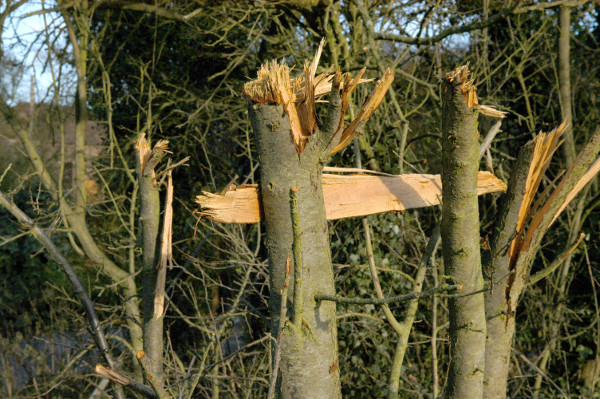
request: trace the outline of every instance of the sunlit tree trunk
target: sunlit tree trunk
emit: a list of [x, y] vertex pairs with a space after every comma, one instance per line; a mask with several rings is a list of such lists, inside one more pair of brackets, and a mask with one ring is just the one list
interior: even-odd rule
[[[443, 200], [441, 233], [443, 256], [446, 273], [453, 283], [462, 285], [462, 293], [467, 294], [483, 290], [483, 285], [479, 244], [479, 215], [477, 195], [477, 177], [479, 161], [479, 145], [477, 129], [477, 111], [469, 107], [465, 98], [461, 92], [468, 83], [470, 77], [466, 68], [462, 67], [447, 75], [444, 85], [442, 131], [443, 161], [442, 166], [442, 196]], [[451, 356], [446, 397], [460, 399], [481, 398], [483, 393], [483, 376], [485, 352], [486, 325], [483, 292], [473, 294], [449, 297], [449, 307]]]
[[321, 185], [322, 166], [320, 162], [320, 154], [303, 152], [300, 156], [296, 153], [290, 134], [290, 124], [280, 105], [253, 105], [251, 109], [251, 118], [255, 133], [261, 168], [261, 192], [264, 210], [270, 265], [270, 289], [271, 329], [275, 337], [279, 334], [279, 313], [288, 257], [292, 258], [293, 235], [290, 208], [290, 189], [298, 186], [298, 212], [302, 234], [302, 294], [299, 298], [303, 303], [299, 325], [289, 322], [283, 333], [281, 345], [281, 398], [341, 398], [337, 349], [337, 329], [335, 317], [335, 302], [315, 303], [314, 296], [318, 293], [334, 294], [333, 273], [329, 244], [328, 229]]
[[[322, 126], [311, 137], [306, 147], [300, 154], [292, 138], [290, 119], [282, 106], [256, 103], [250, 105], [250, 116], [255, 135], [260, 164], [262, 200], [269, 258], [271, 331], [274, 337], [278, 337], [283, 326], [281, 333], [280, 398], [341, 398], [338, 357], [336, 313], [336, 306], [334, 302], [325, 301], [317, 303], [314, 298], [316, 294], [335, 294], [328, 228], [322, 190], [322, 162], [331, 150], [332, 138], [339, 121], [341, 103], [338, 83], [331, 95], [328, 115]], [[286, 264], [292, 265], [290, 288], [288, 315], [281, 313], [282, 294], [285, 290]], [[290, 206], [290, 194], [293, 187], [295, 191], [297, 207], [294, 216]], [[293, 254], [292, 247], [301, 237], [300, 253]], [[292, 225], [292, 215], [296, 218], [296, 229]], [[299, 280], [296, 271], [302, 271]], [[285, 318], [280, 325], [280, 317]]]

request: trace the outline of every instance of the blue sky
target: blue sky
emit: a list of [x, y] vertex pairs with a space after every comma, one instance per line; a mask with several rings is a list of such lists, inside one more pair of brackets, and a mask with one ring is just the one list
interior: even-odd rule
[[[41, 15], [26, 15], [42, 9], [42, 1], [28, 1], [22, 6], [6, 21], [2, 39], [2, 49], [5, 55], [13, 58], [24, 65], [23, 72], [16, 81], [15, 98], [10, 102], [29, 101], [30, 96], [31, 76], [35, 76], [35, 85], [36, 101], [49, 101], [48, 92], [53, 80], [48, 62], [48, 54], [44, 32], [46, 24], [56, 27], [61, 26], [56, 13], [48, 13], [45, 17]], [[54, 61], [52, 65], [57, 74], [60, 66]], [[64, 45], [64, 41], [58, 41], [59, 46]]]

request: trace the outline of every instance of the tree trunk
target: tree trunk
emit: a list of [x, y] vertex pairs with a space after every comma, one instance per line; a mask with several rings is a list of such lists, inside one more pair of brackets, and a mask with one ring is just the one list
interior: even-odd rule
[[[531, 203], [545, 169], [551, 158], [559, 139], [558, 128], [549, 135], [541, 134], [522, 148], [509, 185], [509, 190], [501, 208], [490, 244], [490, 257], [486, 264], [492, 276], [492, 289], [486, 296], [486, 312], [488, 320], [488, 329], [485, 370], [485, 389], [484, 398], [489, 399], [506, 399], [508, 370], [515, 327], [515, 316], [519, 298], [522, 292], [530, 282], [539, 280], [537, 274], [549, 275], [554, 269], [550, 266], [547, 270], [542, 270], [530, 279], [531, 267], [545, 235], [553, 221], [561, 212], [571, 192], [586, 183], [582, 179], [595, 161], [600, 148], [600, 128], [591, 138], [544, 204], [535, 206], [536, 212], [529, 216]], [[557, 256], [558, 262], [567, 257], [571, 250]], [[539, 157], [540, 153], [550, 154], [545, 159]], [[533, 168], [540, 173], [536, 179]], [[550, 140], [555, 144], [547, 144]]]
[[154, 300], [156, 287], [158, 258], [157, 253], [157, 240], [159, 235], [160, 215], [160, 191], [155, 178], [155, 168], [166, 153], [166, 146], [161, 141], [155, 145], [154, 149], [150, 150], [150, 144], [142, 134], [135, 143], [136, 149], [136, 169], [139, 183], [141, 204], [140, 213], [142, 257], [142, 290], [143, 320], [143, 341], [144, 351], [148, 361], [149, 370], [152, 374], [152, 378], [156, 379], [158, 385], [162, 386], [164, 381], [163, 358], [163, 315], [155, 317]]
[[[292, 258], [293, 233], [290, 204], [290, 189], [297, 186], [298, 215], [302, 236], [301, 254], [302, 260], [302, 309], [299, 325], [288, 322], [282, 335], [281, 348], [281, 371], [280, 398], [341, 398], [337, 346], [336, 306], [334, 302], [324, 301], [317, 304], [313, 298], [317, 293], [335, 294], [327, 222], [322, 191], [322, 168], [321, 159], [323, 148], [309, 145], [301, 154], [297, 153], [292, 139], [289, 119], [281, 105], [254, 104], [250, 108], [250, 116], [255, 134], [261, 169], [261, 192], [265, 218], [267, 245], [269, 255], [271, 328], [274, 338], [279, 335], [281, 296], [286, 276], [286, 266], [288, 258]], [[287, 309], [293, 309], [298, 304], [294, 304]]]
[[515, 329], [515, 319], [510, 314], [506, 297], [507, 283], [511, 274], [509, 247], [515, 235], [519, 218], [519, 213], [526, 190], [526, 184], [529, 168], [533, 153], [534, 143], [530, 142], [521, 149], [515, 169], [512, 174], [507, 193], [503, 198], [490, 243], [490, 251], [484, 262], [485, 270], [490, 274], [491, 284], [491, 290], [485, 293], [485, 302], [487, 325], [487, 334], [485, 358], [484, 389], [484, 399], [501, 399], [506, 397], [508, 372], [512, 345], [512, 339]]
[[560, 28], [558, 48], [559, 78], [560, 100], [562, 118], [567, 124], [563, 137], [564, 137], [563, 151], [567, 167], [570, 167], [576, 157], [576, 152], [573, 133], [571, 101], [570, 70], [570, 7], [565, 6], [561, 6], [559, 16]]
[[[479, 146], [477, 128], [478, 111], [472, 110], [468, 102], [470, 93], [474, 97], [474, 89], [469, 82], [470, 77], [466, 67], [462, 67], [447, 75], [444, 89], [442, 131], [443, 160], [442, 167], [442, 219], [441, 232], [444, 264], [448, 275], [454, 284], [462, 285], [462, 293], [467, 294], [482, 290], [483, 286], [479, 244], [479, 218], [477, 194], [477, 178], [479, 154]], [[449, 306], [451, 357], [446, 397], [464, 399], [481, 398], [483, 393], [483, 376], [485, 357], [486, 322], [483, 293], [449, 297]], [[464, 98], [461, 90], [466, 93]]]

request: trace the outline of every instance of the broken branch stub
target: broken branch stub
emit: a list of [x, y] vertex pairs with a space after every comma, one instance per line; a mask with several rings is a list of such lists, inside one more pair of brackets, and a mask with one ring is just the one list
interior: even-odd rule
[[[163, 329], [164, 297], [167, 266], [171, 264], [172, 256], [171, 249], [172, 239], [171, 235], [173, 187], [171, 176], [171, 172], [174, 167], [184, 164], [187, 158], [173, 165], [169, 161], [165, 169], [157, 173], [159, 163], [168, 152], [168, 140], [159, 140], [152, 148], [144, 133], [140, 135], [134, 144], [140, 197], [140, 214], [142, 258], [142, 289], [144, 349], [147, 355], [146, 359], [153, 375], [159, 385], [164, 381], [163, 358]], [[157, 254], [157, 240], [159, 236], [160, 218], [160, 189], [162, 175], [167, 177], [167, 195], [160, 252]], [[159, 258], [159, 265], [155, 263]]]
[[[395, 211], [434, 206], [440, 204], [441, 194], [441, 180], [440, 175], [415, 174], [379, 176], [369, 175], [345, 175], [323, 174], [323, 192], [327, 219], [332, 220]], [[202, 208], [201, 215], [221, 223], [259, 223], [263, 218], [258, 185], [243, 185], [238, 187], [232, 186], [222, 194], [204, 193], [196, 197], [196, 201]], [[506, 191], [506, 184], [489, 172], [481, 171], [478, 175], [478, 195], [502, 191]], [[345, 172], [345, 168], [335, 168], [339, 172]], [[352, 168], [347, 172], [354, 172]]]
[[567, 196], [564, 202], [554, 216], [551, 222], [552, 225], [563, 211], [577, 194], [597, 175], [600, 170], [600, 157], [594, 163], [582, 177], [571, 191]]
[[145, 134], [141, 134], [137, 140], [134, 143], [138, 160], [139, 175], [142, 176], [151, 177], [152, 184], [156, 185], [156, 181], [155, 179], [156, 175], [155, 168], [163, 157], [168, 153], [168, 140], [159, 140], [151, 150], [150, 146], [150, 142], [146, 139]]
[[550, 164], [553, 154], [557, 150], [561, 143], [560, 138], [565, 128], [565, 122], [549, 133], [540, 132], [530, 143], [533, 143], [533, 152], [525, 185], [525, 191], [519, 212], [516, 230], [517, 235], [510, 245], [511, 264], [513, 268], [523, 244], [523, 236], [519, 234], [523, 229], [530, 218], [533, 210], [538, 209], [540, 200], [546, 196], [541, 195], [536, 203], [532, 206], [533, 201], [543, 177]]
[[[335, 72], [332, 66], [323, 73], [316, 75], [317, 66], [322, 52], [324, 41], [322, 41], [311, 63], [305, 63], [303, 70], [295, 79], [290, 77], [291, 70], [287, 65], [279, 64], [274, 60], [262, 65], [257, 74], [257, 79], [247, 83], [243, 86], [243, 94], [251, 101], [258, 104], [279, 104], [283, 106], [289, 118], [292, 136], [297, 153], [303, 153], [305, 146], [318, 128], [315, 104], [317, 100], [332, 91], [334, 77], [339, 71]], [[364, 68], [353, 77], [348, 73], [341, 75], [340, 86], [342, 105], [340, 119], [331, 139], [340, 141], [330, 153], [330, 155], [342, 149], [358, 133], [358, 129], [363, 126], [380, 104], [393, 80], [393, 73], [389, 68], [367, 98], [358, 115], [348, 126], [344, 129], [344, 116], [349, 104], [349, 96], [357, 85], [363, 83], [371, 81], [371, 79], [361, 79], [366, 69]], [[337, 138], [340, 131], [344, 132]]]
[[[541, 243], [542, 238], [551, 225], [574, 197], [599, 171], [599, 162], [597, 158], [600, 151], [600, 128], [598, 128], [586, 145], [579, 153], [577, 157], [543, 205], [539, 205], [545, 197], [540, 198], [528, 212], [528, 217], [524, 223], [528, 223], [527, 227], [519, 244], [511, 254], [516, 274], [524, 278], [528, 276], [535, 254]], [[515, 292], [514, 305], [521, 289], [517, 288]], [[564, 121], [559, 128], [564, 127]]]

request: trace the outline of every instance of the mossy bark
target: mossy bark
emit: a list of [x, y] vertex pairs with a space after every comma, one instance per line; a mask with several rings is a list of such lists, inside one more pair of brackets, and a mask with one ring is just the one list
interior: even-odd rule
[[[314, 298], [317, 293], [335, 294], [328, 230], [322, 191], [322, 159], [330, 145], [331, 131], [322, 132], [317, 130], [302, 153], [298, 154], [292, 140], [289, 119], [281, 105], [253, 104], [250, 108], [250, 115], [255, 135], [261, 169], [261, 193], [266, 229], [266, 243], [269, 254], [271, 331], [274, 337], [279, 336], [281, 302], [286, 272], [287, 258], [293, 259], [292, 246], [294, 240], [290, 204], [290, 189], [297, 186], [297, 213], [302, 236], [301, 252], [302, 264], [302, 310], [299, 324], [287, 322], [284, 327], [281, 344], [280, 398], [341, 398], [338, 361], [336, 314], [336, 304], [328, 301], [316, 302]], [[335, 127], [339, 118], [339, 104], [335, 103], [326, 124]], [[287, 309], [298, 308], [292, 304]]]
[[485, 356], [486, 325], [483, 293], [463, 295], [482, 290], [483, 286], [479, 242], [479, 216], [477, 194], [477, 178], [479, 159], [479, 146], [477, 128], [477, 111], [470, 110], [461, 92], [461, 83], [455, 80], [447, 79], [445, 83], [443, 100], [442, 143], [443, 147], [442, 180], [442, 218], [441, 233], [444, 264], [449, 278], [456, 284], [462, 285], [462, 295], [449, 298], [451, 357], [446, 397], [464, 399], [481, 398], [483, 393], [483, 375]]

